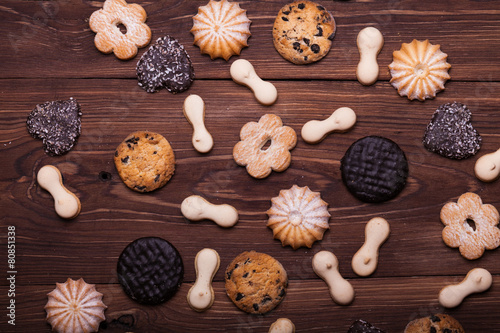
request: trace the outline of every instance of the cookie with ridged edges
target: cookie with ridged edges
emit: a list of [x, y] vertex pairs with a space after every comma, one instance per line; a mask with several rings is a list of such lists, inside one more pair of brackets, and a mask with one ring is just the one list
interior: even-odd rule
[[330, 49], [335, 35], [336, 27], [335, 21], [333, 15], [320, 4], [310, 1], [296, 1], [282, 7], [275, 20], [273, 28], [273, 42], [276, 49], [283, 58], [295, 64], [308, 64], [319, 60], [326, 56]]
[[341, 169], [342, 179], [348, 190], [357, 198], [362, 201], [374, 203], [383, 202], [391, 199], [398, 195], [405, 186], [408, 175], [408, 163], [405, 154], [397, 144], [391, 140], [380, 136], [368, 136], [354, 142], [346, 152], [341, 161]]
[[263, 314], [272, 310], [281, 303], [285, 296], [288, 283], [287, 273], [281, 264], [274, 258], [266, 254], [253, 251], [246, 251], [237, 256], [227, 267], [225, 274], [225, 285], [227, 295], [238, 308], [248, 313], [255, 314]]
[[162, 303], [173, 297], [182, 284], [184, 272], [183, 262], [181, 256], [176, 248], [170, 242], [158, 237], [144, 237], [136, 240], [131, 243], [124, 249], [119, 258], [117, 266], [117, 270], [118, 280], [126, 294], [131, 298], [139, 303], [153, 305]]
[[115, 165], [120, 177], [127, 187], [138, 192], [149, 192], [162, 187], [169, 181], [173, 174], [175, 169], [175, 158], [174, 153], [168, 141], [160, 134], [148, 131], [137, 131], [129, 135], [117, 148], [115, 152], [114, 159]]

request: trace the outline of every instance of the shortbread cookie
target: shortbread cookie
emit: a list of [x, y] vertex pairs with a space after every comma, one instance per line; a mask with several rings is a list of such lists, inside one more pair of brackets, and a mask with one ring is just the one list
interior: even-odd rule
[[[113, 52], [117, 58], [124, 60], [130, 59], [136, 56], [138, 49], [147, 46], [151, 39], [151, 30], [145, 23], [147, 15], [143, 7], [137, 4], [128, 4], [123, 0], [106, 0], [102, 9], [94, 12], [89, 19], [89, 25], [92, 31], [97, 32], [94, 41], [98, 50], [107, 54]], [[122, 33], [119, 27], [121, 25], [125, 26], [126, 32]]]
[[252, 251], [240, 253], [227, 267], [225, 278], [225, 284], [227, 295], [239, 309], [252, 314], [264, 314], [274, 309], [283, 299], [285, 295], [288, 282], [287, 273], [281, 264], [275, 259], [267, 254]]
[[303, 187], [293, 186], [288, 190], [281, 190], [279, 196], [271, 199], [272, 205], [270, 209], [266, 212], [269, 217], [267, 226], [273, 230], [274, 238], [280, 240], [283, 246], [289, 245], [294, 249], [304, 246], [310, 248], [314, 242], [323, 238], [323, 234], [329, 227], [329, 222], [330, 215], [328, 211], [328, 204], [321, 199], [320, 193], [311, 191], [307, 186]]
[[62, 100], [47, 102], [38, 105], [33, 109], [28, 117], [27, 122], [28, 132], [35, 138], [42, 140], [45, 152], [51, 155], [61, 155], [66, 153], [73, 148], [81, 132], [81, 117], [82, 113], [79, 105], [75, 99], [71, 98], [67, 100]]
[[[291, 162], [291, 155], [290, 151], [294, 148], [297, 142], [297, 136], [294, 130], [290, 127], [284, 126], [280, 117], [272, 114], [266, 114], [260, 118], [259, 122], [250, 122], [244, 125], [240, 132], [240, 141], [233, 147], [233, 156], [236, 163], [242, 166], [246, 166], [247, 171], [252, 177], [260, 179], [267, 177], [273, 171], [281, 172], [287, 169]], [[264, 148], [267, 143], [270, 143], [270, 147]]]
[[210, 0], [206, 6], [200, 6], [198, 10], [198, 14], [193, 17], [193, 26], [190, 31], [194, 36], [194, 44], [200, 47], [201, 53], [210, 55], [211, 59], [222, 57], [227, 61], [233, 55], [240, 55], [241, 49], [248, 46], [247, 41], [251, 35], [249, 27], [251, 23], [246, 14], [246, 10], [240, 8], [239, 3], [225, 0], [218, 1]]
[[273, 28], [273, 42], [276, 49], [282, 57], [291, 62], [297, 64], [306, 64], [318, 61], [324, 57], [329, 51], [335, 34], [336, 28], [335, 20], [331, 13], [322, 6], [312, 1], [296, 1], [282, 7], [275, 20]]
[[177, 249], [170, 243], [162, 238], [154, 237], [146, 237], [138, 239], [131, 243], [124, 249], [119, 258], [117, 268], [118, 280], [126, 294], [132, 299], [140, 303], [152, 305], [162, 303], [172, 298], [180, 287], [182, 283], [184, 272], [183, 261]]
[[191, 85], [195, 76], [193, 67], [189, 56], [183, 46], [175, 38], [168, 36], [157, 39], [156, 43], [149, 48], [142, 56], [137, 65], [136, 71], [140, 87], [150, 93], [160, 90], [161, 88], [165, 88], [170, 92], [174, 94], [182, 92], [188, 89]]
[[445, 227], [442, 232], [442, 237], [445, 244], [453, 248], [459, 248], [461, 255], [467, 259], [472, 260], [480, 258], [483, 254], [485, 249], [491, 250], [500, 246], [500, 230], [498, 226], [500, 218], [498, 210], [493, 205], [487, 204], [483, 204], [479, 195], [469, 192], [461, 195], [458, 199], [457, 203], [451, 202], [445, 204], [441, 210], [440, 215], [441, 220]]
[[474, 155], [480, 150], [482, 139], [476, 129], [472, 126], [471, 119], [471, 112], [466, 105], [456, 102], [441, 105], [434, 113], [431, 120], [426, 129], [423, 140], [423, 144], [426, 149], [430, 151], [451, 159], [464, 159]]
[[407, 324], [404, 333], [427, 333], [431, 332], [438, 333], [465, 333], [465, 331], [460, 323], [456, 319], [449, 315], [443, 314], [438, 314], [427, 317], [416, 319]]
[[382, 330], [363, 320], [356, 320], [349, 328], [348, 332], [346, 333], [384, 333], [386, 332]]
[[77, 332], [98, 332], [100, 323], [105, 320], [104, 312], [107, 307], [102, 300], [103, 294], [97, 291], [94, 284], [88, 284], [81, 278], [76, 281], [69, 278], [65, 283], [56, 283], [56, 288], [48, 294], [48, 301], [44, 308], [47, 313], [46, 320], [52, 326], [52, 330], [60, 333]]
[[114, 157], [115, 166], [123, 182], [131, 189], [138, 192], [149, 192], [162, 187], [169, 181], [173, 174], [175, 169], [175, 160], [174, 153], [168, 141], [161, 135], [153, 132], [145, 131], [139, 131], [131, 134], [117, 147]]
[[406, 96], [411, 100], [417, 99], [421, 101], [435, 97], [436, 93], [445, 89], [444, 85], [446, 81], [450, 79], [448, 71], [451, 66], [447, 61], [447, 54], [440, 50], [440, 45], [432, 45], [428, 40], [422, 41], [414, 40], [410, 43], [403, 43], [400, 50], [393, 52], [393, 61], [389, 66], [391, 77], [390, 83], [396, 88], [400, 96]]
[[404, 153], [396, 143], [389, 139], [377, 136], [369, 136], [361, 139], [352, 144], [345, 154], [341, 161], [341, 166], [342, 180], [350, 192], [357, 198], [363, 201], [376, 203], [390, 200], [399, 194], [405, 186], [408, 173], [408, 164]]

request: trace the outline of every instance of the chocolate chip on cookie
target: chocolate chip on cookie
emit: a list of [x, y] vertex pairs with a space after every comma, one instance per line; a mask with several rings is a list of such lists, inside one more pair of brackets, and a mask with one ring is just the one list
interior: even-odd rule
[[148, 192], [162, 187], [169, 181], [173, 174], [175, 169], [175, 160], [174, 153], [168, 141], [161, 135], [153, 132], [143, 131], [139, 131], [131, 134], [117, 147], [114, 157], [115, 166], [123, 182], [130, 188], [138, 192]]
[[51, 155], [61, 155], [67, 153], [74, 145], [81, 132], [81, 114], [80, 106], [75, 99], [71, 98], [67, 100], [62, 100], [46, 102], [42, 104], [38, 104], [31, 112], [27, 120], [27, 124], [28, 132], [34, 137], [42, 140], [45, 152]]
[[454, 318], [449, 315], [443, 314], [437, 314], [432, 316], [416, 319], [410, 322], [406, 327], [404, 333], [430, 333], [428, 332], [437, 333], [464, 333], [465, 331], [460, 323]]
[[148, 92], [152, 93], [162, 88], [166, 88], [170, 92], [174, 94], [182, 92], [188, 89], [191, 85], [194, 79], [194, 70], [189, 56], [183, 46], [175, 38], [168, 36], [157, 39], [156, 43], [149, 48], [142, 56], [137, 65], [136, 71], [140, 86]]
[[273, 41], [276, 49], [282, 57], [291, 62], [297, 64], [306, 64], [318, 61], [324, 57], [329, 52], [336, 29], [335, 21], [331, 13], [322, 6], [312, 1], [296, 1], [282, 7], [276, 18], [273, 29]]
[[283, 299], [285, 295], [288, 282], [287, 273], [281, 264], [275, 259], [267, 254], [252, 251], [240, 253], [227, 267], [225, 277], [225, 284], [227, 295], [239, 309], [252, 314], [264, 314], [274, 309]]

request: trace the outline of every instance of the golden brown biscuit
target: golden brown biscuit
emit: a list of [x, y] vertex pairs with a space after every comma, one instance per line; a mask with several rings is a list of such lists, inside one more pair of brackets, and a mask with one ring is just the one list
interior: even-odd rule
[[115, 152], [114, 160], [116, 168], [123, 182], [131, 189], [138, 192], [148, 192], [162, 187], [169, 181], [173, 174], [175, 169], [175, 160], [174, 153], [168, 141], [161, 135], [153, 132], [143, 131], [139, 131], [131, 134], [118, 146]]
[[263, 314], [268, 312], [275, 308], [283, 299], [285, 295], [288, 282], [287, 273], [281, 264], [275, 259], [267, 254], [251, 251], [240, 253], [227, 267], [225, 277], [225, 281], [226, 292], [229, 297], [238, 308], [248, 313], [255, 314]]
[[[151, 39], [151, 30], [145, 23], [147, 15], [143, 7], [137, 4], [128, 4], [123, 0], [106, 0], [102, 9], [94, 12], [89, 19], [89, 25], [92, 31], [96, 32], [94, 42], [98, 50], [107, 54], [113, 52], [118, 59], [127, 60], [133, 58], [137, 54], [138, 49], [147, 46]], [[127, 29], [123, 34], [119, 27], [121, 24]]]
[[479, 195], [469, 192], [461, 195], [456, 203], [452, 202], [447, 203], [441, 210], [440, 215], [441, 220], [445, 227], [442, 232], [443, 241], [450, 247], [454, 248], [458, 247], [462, 256], [470, 260], [477, 259], [483, 255], [485, 249], [491, 250], [500, 246], [500, 230], [497, 226], [500, 218], [499, 213], [495, 207], [489, 204], [483, 204]]
[[281, 8], [275, 20], [273, 28], [273, 41], [276, 49], [282, 57], [291, 62], [297, 64], [306, 64], [318, 61], [324, 57], [329, 52], [336, 29], [335, 21], [331, 13], [322, 6], [312, 1], [296, 1]]
[[421, 318], [411, 321], [406, 327], [404, 333], [427, 333], [431, 332], [438, 333], [464, 333], [465, 331], [461, 325], [457, 320], [450, 316], [445, 314], [439, 314], [428, 317]]

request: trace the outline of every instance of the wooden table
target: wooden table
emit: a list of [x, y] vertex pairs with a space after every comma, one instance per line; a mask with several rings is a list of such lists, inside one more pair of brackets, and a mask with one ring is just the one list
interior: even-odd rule
[[[353, 321], [361, 318], [389, 332], [402, 332], [409, 320], [442, 312], [455, 316], [468, 332], [500, 332], [500, 250], [487, 251], [479, 260], [469, 261], [441, 241], [440, 207], [468, 191], [478, 193], [485, 202], [500, 208], [500, 181], [484, 184], [474, 176], [473, 168], [477, 157], [500, 148], [500, 7], [497, 0], [322, 1], [335, 16], [338, 27], [331, 51], [321, 62], [305, 66], [294, 65], [282, 59], [273, 46], [271, 32], [275, 16], [285, 1], [244, 1], [240, 3], [252, 21], [249, 47], [227, 62], [200, 54], [189, 31], [197, 8], [208, 1], [140, 1], [147, 13], [154, 40], [169, 33], [183, 43], [193, 62], [197, 79], [188, 91], [174, 96], [164, 90], [150, 95], [138, 87], [134, 66], [146, 49], [142, 49], [134, 60], [122, 61], [99, 52], [93, 44], [94, 33], [87, 27], [90, 14], [102, 6], [101, 1], [0, 1], [1, 56], [0, 111], [1, 266], [7, 278], [7, 226], [15, 226], [15, 296], [7, 297], [11, 285], [5, 277], [1, 283], [0, 332], [50, 332], [50, 326], [45, 321], [46, 294], [69, 277], [95, 284], [108, 308], [101, 332], [200, 332], [204, 331], [265, 332], [278, 317], [289, 317], [299, 332], [345, 332]], [[161, 236], [174, 244], [183, 256], [185, 271], [184, 282], [174, 298], [159, 306], [142, 306], [127, 297], [118, 283], [116, 273], [117, 258], [130, 241], [146, 236]], [[380, 135], [396, 141], [408, 156], [410, 173], [406, 187], [397, 198], [382, 204], [364, 204], [350, 195], [340, 178], [340, 160], [353, 141], [368, 135]], [[249, 315], [237, 309], [224, 293], [224, 269], [236, 255], [248, 249], [271, 254], [283, 264], [289, 274], [289, 287], [285, 299], [274, 311], [262, 316]], [[176, 174], [164, 188], [149, 194], [134, 193], [121, 182], [113, 162], [113, 150], [130, 133], [139, 129], [160, 132], [170, 141], [176, 156]], [[269, 112], [278, 115], [299, 134], [290, 169], [256, 181], [233, 161], [232, 151], [243, 125]], [[320, 192], [331, 212], [330, 229], [311, 249], [282, 247], [266, 224], [270, 199], [295, 184]], [[388, 80], [392, 52], [415, 39], [428, 39], [448, 54], [452, 78], [434, 100], [411, 101], [399, 96]], [[483, 137], [482, 150], [474, 157], [461, 161], [451, 160], [427, 151], [422, 144], [423, 132], [437, 106], [454, 101], [466, 103], [473, 112], [473, 124]], [[75, 97], [83, 108], [82, 133], [75, 148], [64, 156], [52, 157], [43, 152], [42, 143], [29, 135], [24, 121], [37, 103]], [[215, 302], [210, 310], [198, 314], [189, 308], [185, 296], [195, 280], [194, 257], [204, 246], [218, 250], [222, 264], [214, 279]], [[351, 258], [363, 243], [365, 223], [377, 215], [386, 218], [391, 226], [391, 235], [381, 249], [379, 266], [373, 276], [360, 278], [351, 269]], [[55, 214], [51, 195], [37, 185], [35, 174], [45, 164], [56, 165], [64, 175], [65, 185], [81, 199], [82, 211], [76, 219], [67, 222]], [[340, 271], [354, 286], [357, 296], [349, 307], [334, 304], [323, 281], [312, 271], [311, 258], [320, 250], [333, 251], [340, 261]], [[382, 31], [386, 42], [379, 56], [380, 80], [368, 88], [358, 83], [354, 74], [359, 57], [356, 45], [356, 35], [365, 26], [375, 26]], [[190, 222], [180, 214], [181, 200], [196, 193], [215, 203], [229, 203], [238, 209], [241, 218], [236, 226], [226, 230], [209, 221]], [[493, 274], [493, 286], [487, 292], [473, 295], [453, 310], [440, 307], [436, 297], [443, 286], [461, 281], [471, 268], [483, 267]], [[359, 120], [350, 132], [332, 134], [319, 144], [309, 145], [299, 138], [302, 125], [312, 119], [324, 119], [343, 105], [354, 109]], [[260, 106], [248, 89], [233, 82], [229, 74], [230, 63], [239, 58], [250, 60], [260, 76], [276, 85], [280, 97], [273, 106]], [[206, 102], [206, 124], [216, 143], [209, 154], [196, 153], [191, 144], [192, 128], [182, 114], [183, 100], [190, 94], [199, 94]], [[9, 299], [15, 299], [15, 326], [7, 324]], [[105, 180], [101, 172], [112, 175]]]

